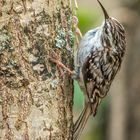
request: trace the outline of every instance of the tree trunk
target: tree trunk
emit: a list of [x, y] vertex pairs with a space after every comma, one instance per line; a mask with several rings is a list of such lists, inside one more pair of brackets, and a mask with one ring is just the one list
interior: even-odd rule
[[[109, 108], [110, 108], [109, 120], [108, 131], [108, 136], [107, 140], [126, 140], [126, 109], [126, 96], [125, 83], [124, 72], [125, 68], [126, 67], [122, 66], [121, 70], [114, 81], [111, 88], [110, 93], [111, 91], [110, 98], [111, 96]], [[123, 64], [124, 66], [124, 63]]]
[[140, 0], [134, 1], [128, 0], [122, 1], [124, 0], [120, 0], [123, 6], [121, 10], [120, 16], [124, 24], [126, 29], [127, 41], [127, 46], [125, 59], [126, 59], [125, 63], [123, 64], [124, 68], [122, 69], [121, 70], [120, 77], [118, 81], [114, 82], [114, 86], [112, 89], [114, 93], [110, 96], [112, 97], [111, 102], [110, 108], [111, 110], [109, 124], [110, 122], [109, 128], [110, 126], [109, 133], [109, 140], [136, 140], [140, 139], [140, 93], [139, 95], [140, 89], [140, 40], [139, 35], [140, 37], [140, 10], [139, 6], [140, 4]]
[[128, 28], [129, 36], [128, 40], [129, 46], [127, 59], [126, 76], [127, 93], [128, 97], [127, 103], [128, 109], [127, 130], [127, 139], [132, 140], [139, 140], [140, 138], [140, 23], [140, 7], [139, 9], [140, 4], [140, 0], [134, 1], [130, 1], [130, 0], [127, 2], [126, 0], [125, 4], [128, 8], [128, 11], [131, 12], [127, 14], [129, 15]]
[[3, 140], [61, 140], [72, 139], [72, 132], [73, 124], [72, 120], [73, 90], [73, 82], [69, 74], [65, 73], [62, 68], [57, 67], [55, 63], [51, 62], [49, 58], [55, 56], [56, 59], [60, 59], [64, 64], [71, 68], [73, 64], [73, 58], [72, 49], [74, 40], [73, 36], [71, 20], [72, 14], [69, 0], [13, 0], [15, 1], [7, 0], [0, 0], [0, 139]]

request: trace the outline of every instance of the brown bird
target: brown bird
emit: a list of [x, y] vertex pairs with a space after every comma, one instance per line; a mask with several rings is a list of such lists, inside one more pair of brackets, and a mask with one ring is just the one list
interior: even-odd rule
[[76, 74], [76, 78], [83, 92], [85, 97], [85, 101], [84, 108], [74, 126], [74, 134], [73, 138], [74, 140], [78, 140], [83, 130], [90, 115], [91, 115], [95, 116], [96, 114], [97, 108], [102, 98], [104, 98], [107, 94], [110, 88], [112, 82], [121, 65], [123, 57], [125, 52], [126, 44], [124, 27], [115, 19], [109, 16], [107, 12], [99, 0], [97, 0], [101, 7], [104, 14], [105, 20], [104, 20], [102, 25], [101, 26], [87, 32], [83, 37], [80, 42], [77, 53], [76, 60], [75, 70]]

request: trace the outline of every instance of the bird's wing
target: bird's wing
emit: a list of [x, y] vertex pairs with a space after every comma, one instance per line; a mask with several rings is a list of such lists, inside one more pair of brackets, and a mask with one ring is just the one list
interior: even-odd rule
[[88, 96], [90, 97], [91, 101], [93, 100], [94, 102], [95, 94], [102, 98], [103, 97], [106, 95], [115, 76], [117, 72], [120, 67], [120, 61], [121, 61], [119, 56], [115, 55], [114, 56], [112, 52], [109, 52], [112, 50], [106, 49], [101, 49], [103, 50], [98, 49], [94, 49], [91, 53], [87, 58], [85, 63], [84, 63], [82, 71], [83, 75], [83, 77]]

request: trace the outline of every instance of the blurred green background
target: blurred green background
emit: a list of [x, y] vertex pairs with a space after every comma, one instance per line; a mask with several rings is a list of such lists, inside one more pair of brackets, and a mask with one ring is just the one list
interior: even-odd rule
[[[98, 109], [96, 117], [94, 118], [91, 116], [81, 137], [81, 140], [140, 140], [140, 0], [105, 0], [100, 0], [104, 6], [107, 10], [110, 16], [114, 17], [117, 19], [125, 26], [127, 39], [127, 46], [126, 55], [121, 68], [115, 79], [107, 96], [102, 101]], [[101, 9], [99, 5], [96, 0], [77, 0], [79, 8], [77, 11], [77, 16], [79, 20], [79, 25], [78, 25], [80, 29], [83, 34], [89, 30], [96, 27], [101, 25], [104, 17]], [[74, 97], [74, 103], [75, 121], [83, 107], [83, 95], [76, 81], [75, 80]]]

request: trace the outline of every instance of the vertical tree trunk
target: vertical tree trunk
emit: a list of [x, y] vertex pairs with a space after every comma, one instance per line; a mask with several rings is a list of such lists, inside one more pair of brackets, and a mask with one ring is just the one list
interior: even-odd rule
[[49, 60], [50, 56], [54, 56], [70, 68], [73, 63], [73, 59], [72, 48], [74, 40], [72, 31], [71, 20], [72, 15], [69, 0], [0, 0], [0, 139], [3, 140], [61, 140], [72, 139], [72, 108], [73, 86], [73, 82], [69, 75], [62, 69], [57, 67], [54, 63]]
[[[108, 136], [107, 140], [126, 140], [126, 108], [126, 96], [125, 81], [125, 77], [124, 72], [125, 68], [126, 67], [122, 66], [121, 71], [120, 71], [112, 85], [110, 92], [111, 92], [110, 97], [111, 97], [110, 102], [109, 109], [110, 107], [109, 121], [109, 123], [108, 128], [109, 126], [108, 132]], [[123, 64], [124, 66], [124, 63]]]
[[138, 1], [126, 1], [125, 4], [128, 8], [129, 14], [129, 21], [127, 22], [129, 29], [128, 27], [129, 36], [128, 40], [129, 46], [127, 63], [126, 72], [126, 78], [127, 92], [128, 98], [127, 102], [128, 110], [128, 117], [127, 121], [128, 126], [127, 131], [127, 139], [132, 140], [136, 140], [140, 139], [140, 60], [140, 23], [140, 10], [139, 6], [140, 4], [140, 0], [136, 0]]
[[139, 39], [140, 33], [140, 10], [139, 6], [140, 4], [140, 0], [134, 1], [128, 0], [122, 1], [124, 0], [120, 0], [123, 6], [124, 6], [121, 11], [123, 12], [120, 14], [124, 24], [125, 24], [127, 36], [127, 50], [125, 58], [126, 58], [125, 65], [124, 69], [122, 69], [120, 78], [118, 82], [114, 83], [114, 87], [112, 89], [114, 93], [112, 96], [111, 102], [113, 102], [111, 106], [110, 104], [111, 109], [111, 113], [110, 115], [112, 119], [108, 121], [110, 121], [110, 125], [109, 140], [136, 140], [140, 139], [140, 93], [139, 95], [140, 89], [140, 46], [139, 48], [140, 42], [140, 37]]

